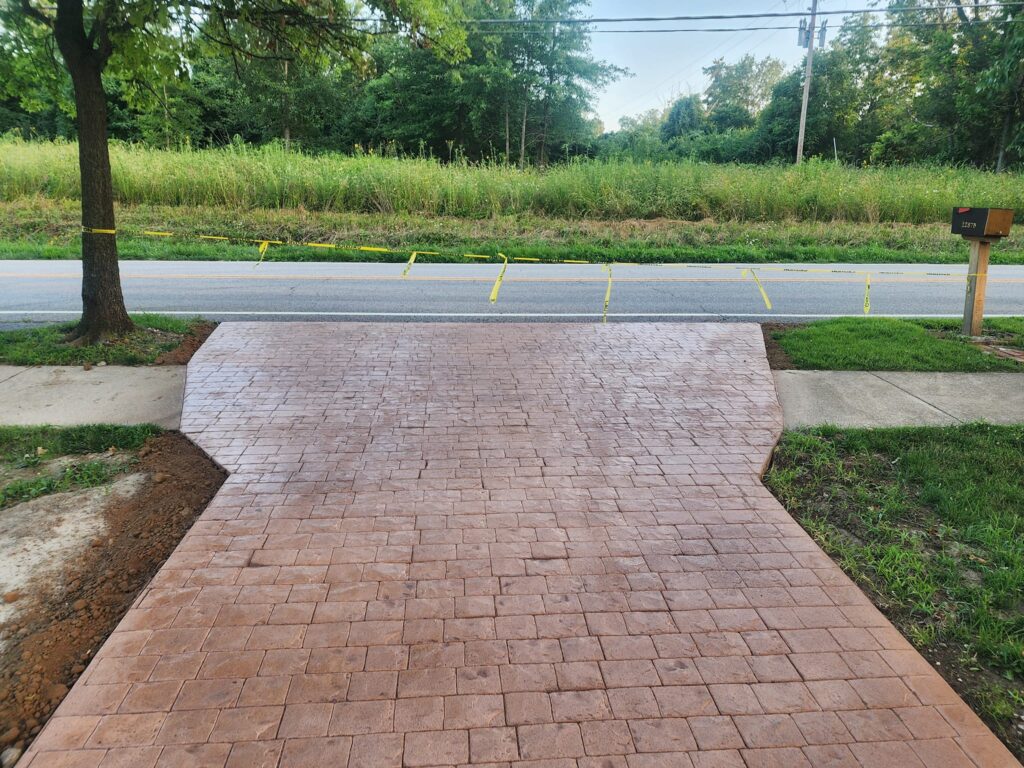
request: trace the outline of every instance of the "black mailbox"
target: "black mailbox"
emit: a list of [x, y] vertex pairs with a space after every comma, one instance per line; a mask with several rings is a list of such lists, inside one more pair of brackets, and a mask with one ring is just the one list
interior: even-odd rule
[[958, 234], [968, 238], [993, 239], [1009, 236], [1014, 214], [1013, 209], [955, 207], [952, 211], [952, 234]]

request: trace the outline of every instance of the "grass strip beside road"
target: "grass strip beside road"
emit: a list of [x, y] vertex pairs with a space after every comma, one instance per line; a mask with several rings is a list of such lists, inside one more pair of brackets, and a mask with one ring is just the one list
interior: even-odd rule
[[[440, 254], [417, 256], [418, 262], [465, 262], [464, 253], [495, 254], [502, 251], [511, 257], [604, 262], [677, 263], [681, 262], [910, 263], [967, 264], [967, 249], [962, 240], [949, 234], [948, 225], [795, 221], [759, 222], [708, 219], [696, 221], [662, 219], [609, 221], [544, 217], [530, 214], [498, 215], [485, 219], [388, 213], [312, 212], [304, 210], [138, 204], [118, 207], [119, 250], [123, 259], [166, 260], [259, 261], [259, 243], [200, 241], [201, 234], [238, 238], [386, 247], [403, 252], [392, 254], [294, 246], [271, 245], [263, 257], [271, 261], [406, 261], [411, 251], [436, 251]], [[76, 200], [53, 200], [35, 196], [0, 203], [0, 259], [76, 259], [80, 257], [80, 211]], [[1010, 237], [995, 246], [992, 257], [993, 264], [1024, 264], [1024, 238]], [[173, 232], [174, 237], [140, 237], [144, 230]]]
[[50, 324], [20, 329], [0, 331], [0, 364], [13, 365], [77, 365], [102, 363], [113, 365], [146, 365], [155, 363], [163, 355], [176, 350], [189, 335], [197, 331], [204, 324], [200, 318], [186, 319], [155, 314], [132, 315], [136, 325], [136, 330], [122, 337], [90, 346], [79, 346], [63, 341], [66, 335], [76, 323]]
[[1024, 757], [1024, 730], [1018, 727], [1024, 711], [1024, 516], [1024, 426], [1002, 427], [978, 424], [957, 427], [862, 430], [828, 428], [784, 433], [766, 477], [767, 485], [795, 518], [880, 607], [1020, 757]]
[[[785, 327], [773, 325], [768, 332], [770, 345], [777, 345], [788, 359], [789, 368], [816, 370], [971, 372], [1001, 371], [1024, 372], [1024, 366], [1012, 360], [998, 357], [971, 343], [959, 333], [959, 321], [932, 319], [910, 320], [882, 318], [838, 318]], [[1024, 318], [994, 318], [985, 321], [985, 333], [1003, 346], [1024, 348]]]

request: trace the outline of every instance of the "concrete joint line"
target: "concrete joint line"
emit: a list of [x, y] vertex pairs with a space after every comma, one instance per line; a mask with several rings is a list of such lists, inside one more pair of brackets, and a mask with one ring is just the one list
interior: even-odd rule
[[916, 393], [905, 388], [876, 372], [869, 372], [875, 377], [889, 385], [903, 392], [912, 398], [948, 417], [958, 424], [964, 423], [964, 420], [932, 403], [926, 400]]

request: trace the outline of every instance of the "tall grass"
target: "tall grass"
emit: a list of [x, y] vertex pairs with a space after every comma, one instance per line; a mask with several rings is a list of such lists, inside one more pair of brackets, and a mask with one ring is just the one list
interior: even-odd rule
[[[685, 162], [660, 164], [588, 161], [524, 172], [500, 165], [442, 164], [430, 159], [392, 159], [373, 156], [305, 155], [272, 146], [169, 151], [117, 144], [111, 148], [116, 196], [120, 203], [257, 208], [300, 208], [319, 211], [410, 214], [472, 218], [525, 214], [570, 218], [612, 219], [657, 218], [762, 221], [780, 220], [925, 223], [946, 221], [953, 205], [994, 206], [1024, 209], [1024, 179], [1018, 175], [939, 167], [855, 168], [814, 161], [798, 167], [719, 165]], [[40, 194], [57, 199], [80, 196], [76, 145], [0, 139], [0, 201]]]

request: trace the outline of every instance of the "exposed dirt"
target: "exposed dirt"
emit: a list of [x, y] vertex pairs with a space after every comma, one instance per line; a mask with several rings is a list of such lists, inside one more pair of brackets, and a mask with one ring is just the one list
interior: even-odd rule
[[24, 748], [35, 736], [142, 589], [147, 584], [222, 484], [226, 474], [180, 433], [166, 433], [151, 439], [138, 452], [138, 461], [132, 471], [145, 473], [139, 490], [125, 498], [115, 498], [103, 509], [103, 530], [68, 567], [64, 567], [61, 581], [30, 585], [14, 597], [19, 602], [17, 615], [0, 629], [4, 644], [0, 659], [0, 750], [10, 746]]
[[200, 322], [192, 326], [189, 333], [185, 335], [177, 347], [167, 352], [162, 353], [154, 362], [158, 365], [184, 365], [188, 363], [194, 354], [216, 328], [216, 323], [208, 322]]
[[774, 337], [772, 333], [790, 329], [793, 325], [784, 323], [762, 323], [761, 327], [769, 363], [772, 370], [789, 370], [794, 368], [792, 360]]

